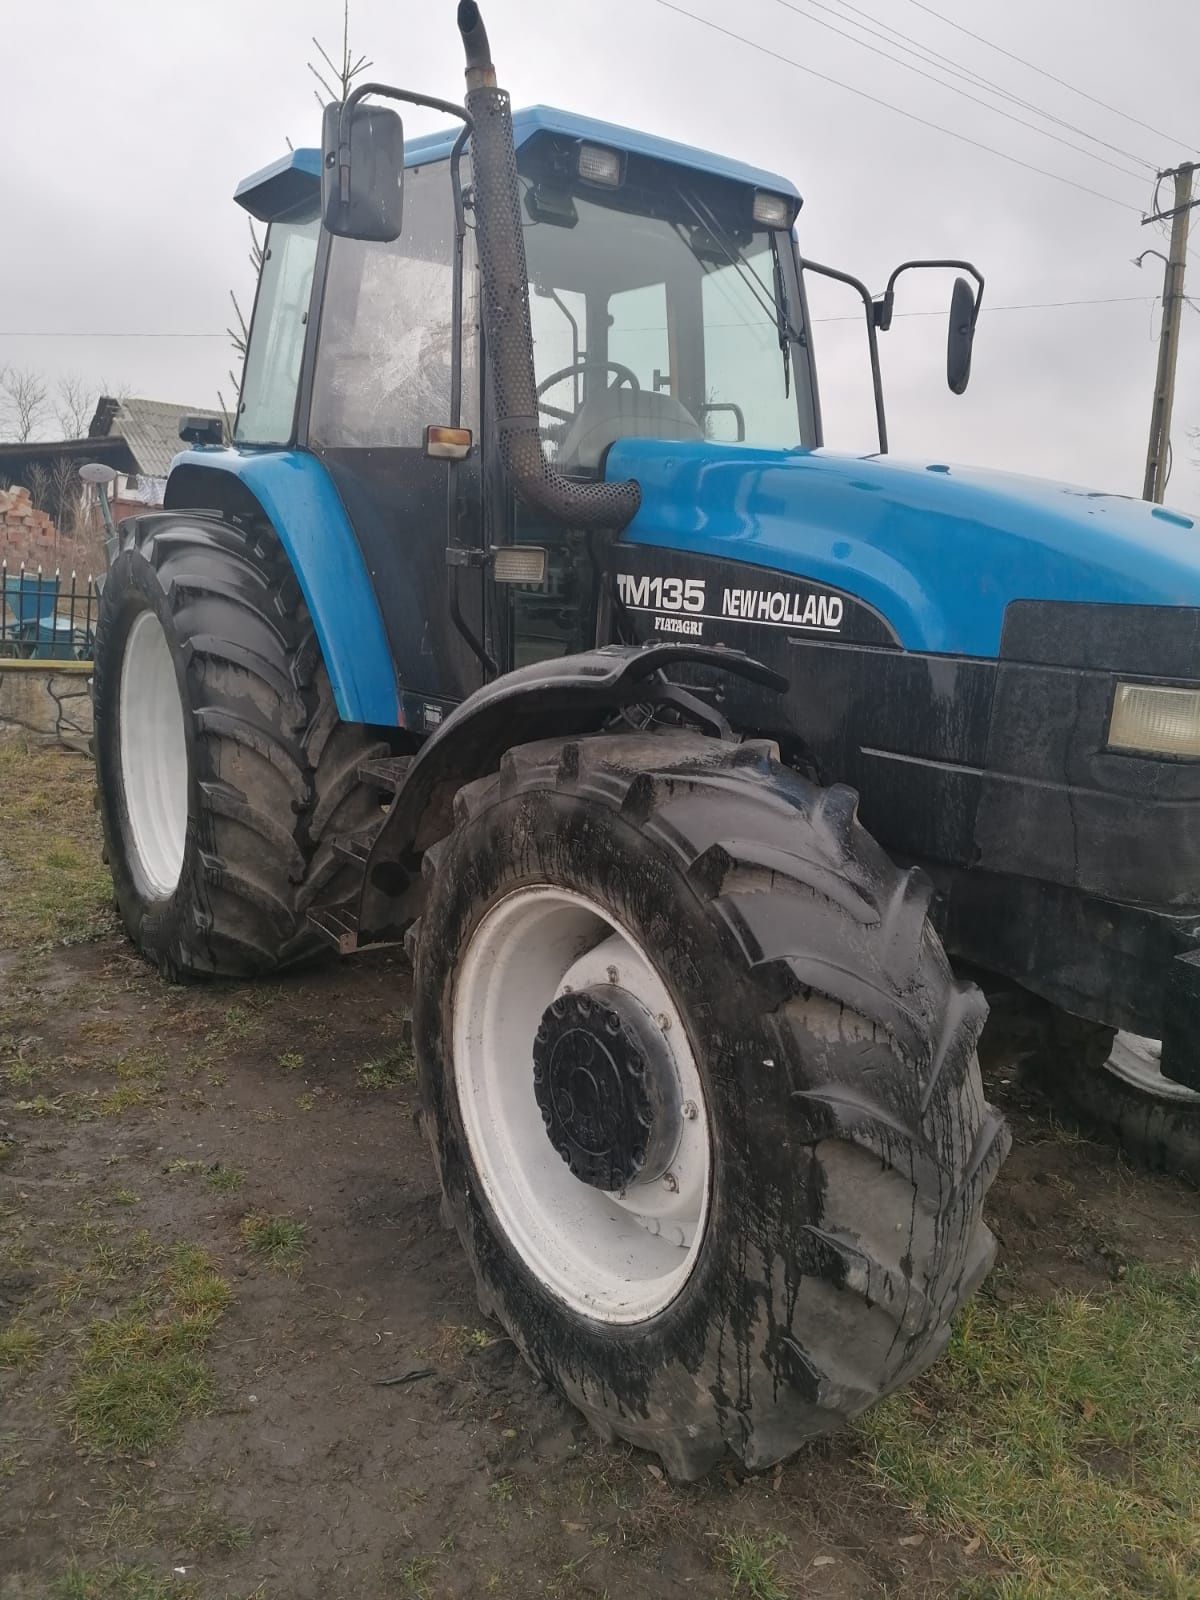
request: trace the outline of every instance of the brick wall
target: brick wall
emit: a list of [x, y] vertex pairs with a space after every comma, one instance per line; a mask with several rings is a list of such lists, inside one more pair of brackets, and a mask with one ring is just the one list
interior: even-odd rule
[[0, 561], [6, 561], [11, 570], [22, 565], [52, 569], [59, 564], [59, 541], [54, 523], [49, 514], [34, 508], [28, 489], [18, 485], [7, 489], [0, 489]]

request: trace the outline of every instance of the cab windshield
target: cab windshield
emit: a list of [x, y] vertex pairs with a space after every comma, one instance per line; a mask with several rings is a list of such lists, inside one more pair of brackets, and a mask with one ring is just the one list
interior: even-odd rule
[[629, 436], [732, 442], [784, 449], [813, 443], [811, 387], [800, 332], [799, 294], [787, 290], [792, 278], [790, 235], [751, 224], [752, 192], [740, 185], [681, 181], [677, 170], [668, 178], [659, 164], [642, 161], [638, 178], [611, 190], [566, 181], [561, 168], [531, 172], [522, 160], [523, 203], [540, 427], [548, 456], [565, 472], [592, 476], [601, 470], [605, 451], [616, 439]]

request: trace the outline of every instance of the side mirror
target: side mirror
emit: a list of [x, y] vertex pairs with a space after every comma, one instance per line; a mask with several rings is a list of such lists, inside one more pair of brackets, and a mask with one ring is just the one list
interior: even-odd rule
[[947, 344], [947, 380], [950, 390], [957, 395], [964, 394], [970, 378], [976, 311], [976, 296], [971, 286], [963, 277], [957, 277], [953, 285]]
[[390, 242], [399, 237], [402, 230], [404, 151], [403, 125], [399, 115], [387, 108], [358, 102], [344, 106], [335, 102], [325, 108], [323, 122], [321, 188], [322, 217], [325, 228], [335, 236], [375, 242]]

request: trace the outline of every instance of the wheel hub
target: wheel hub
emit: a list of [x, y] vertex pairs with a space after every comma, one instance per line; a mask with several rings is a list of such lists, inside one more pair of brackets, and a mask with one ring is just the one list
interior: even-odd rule
[[576, 1178], [600, 1190], [615, 1192], [663, 1177], [679, 1143], [682, 1121], [679, 1087], [662, 1028], [633, 996], [616, 985], [599, 985], [555, 998], [542, 1014], [533, 1045], [534, 1093], [550, 1142]]

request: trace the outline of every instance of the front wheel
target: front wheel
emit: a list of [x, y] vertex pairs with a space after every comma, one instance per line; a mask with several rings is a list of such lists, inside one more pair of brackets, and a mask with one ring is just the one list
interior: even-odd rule
[[153, 514], [122, 523], [120, 548], [106, 577], [97, 624], [93, 693], [97, 787], [106, 851], [123, 920], [134, 944], [168, 976], [248, 976], [275, 970], [324, 948], [305, 918], [314, 898], [337, 899], [344, 866], [332, 841], [379, 822], [381, 796], [359, 777], [364, 762], [389, 753], [389, 745], [368, 729], [340, 722], [309, 614], [285, 554], [267, 525], [244, 526], [205, 511]]
[[1008, 1137], [983, 1098], [974, 1046], [987, 1009], [975, 988], [955, 983], [927, 918], [928, 882], [896, 868], [855, 821], [855, 796], [846, 789], [820, 790], [780, 766], [770, 745], [732, 746], [684, 733], [551, 741], [510, 751], [497, 772], [459, 791], [454, 832], [425, 857], [430, 889], [415, 945], [414, 1031], [425, 1116], [449, 1214], [470, 1256], [483, 1305], [500, 1319], [532, 1366], [582, 1410], [600, 1432], [655, 1451], [675, 1477], [697, 1477], [728, 1452], [759, 1469], [848, 1418], [924, 1368], [946, 1344], [952, 1315], [988, 1270], [995, 1244], [980, 1215]]

